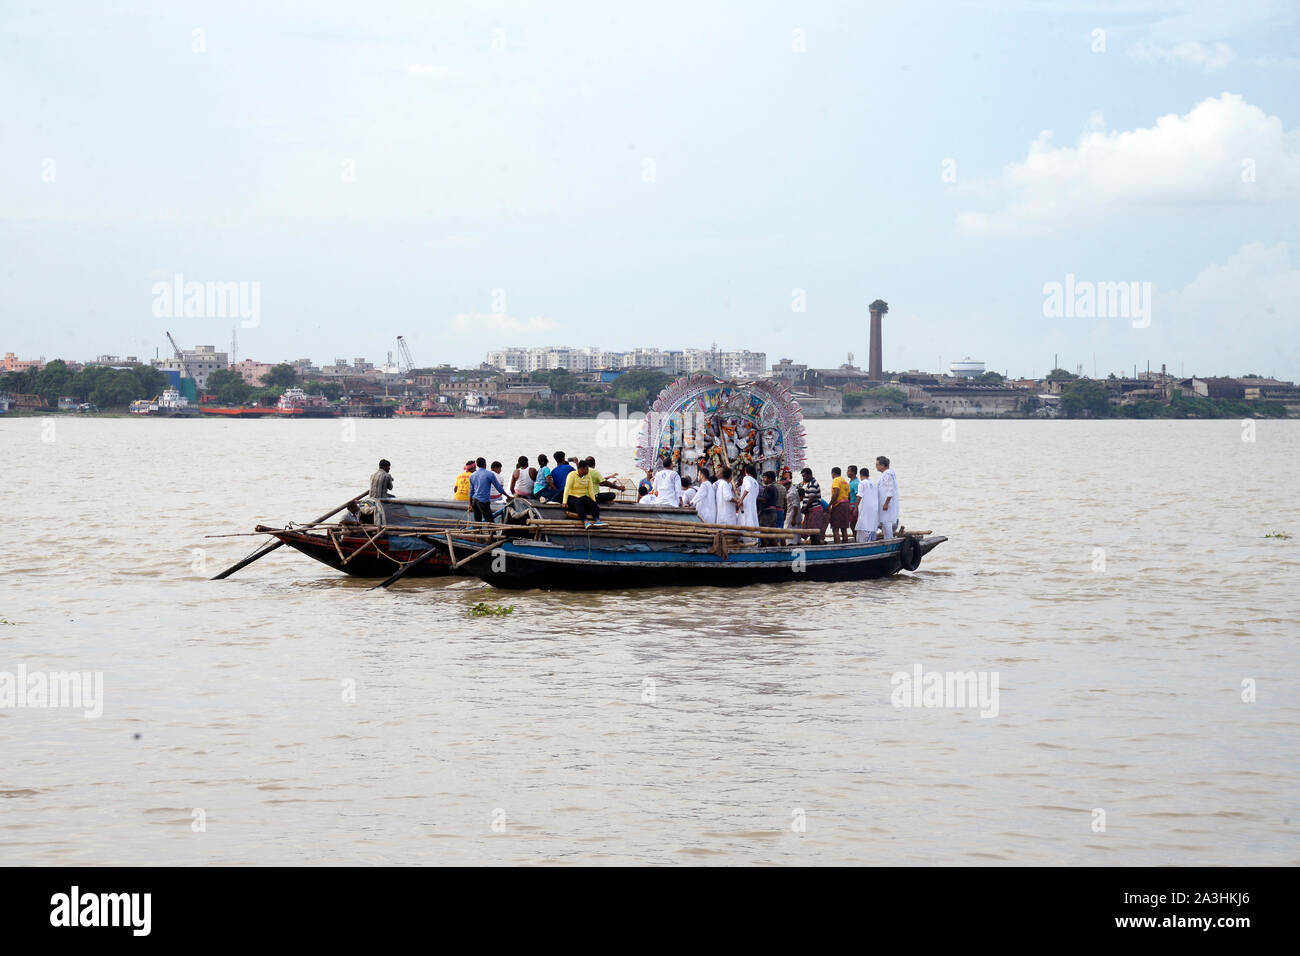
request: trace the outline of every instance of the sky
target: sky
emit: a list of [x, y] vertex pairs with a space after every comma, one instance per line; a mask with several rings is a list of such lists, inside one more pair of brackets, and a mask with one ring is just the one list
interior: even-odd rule
[[[513, 345], [750, 349], [816, 366], [867, 365], [868, 302], [885, 299], [884, 368], [937, 370], [968, 356], [1014, 376], [1044, 375], [1054, 364], [1091, 375], [1167, 365], [1175, 374], [1262, 374], [1300, 380], [1300, 4], [1293, 2], [776, 3], [772, 2], [542, 3], [122, 2], [0, 5], [0, 349], [27, 358], [167, 355], [166, 330], [184, 346], [238, 342], [240, 359], [384, 359], [404, 334], [417, 365], [477, 365], [491, 348]], [[180, 283], [241, 284], [245, 306], [198, 296], [188, 311], [168, 291]], [[1065, 312], [1050, 306], [1053, 283], [1074, 293]]]

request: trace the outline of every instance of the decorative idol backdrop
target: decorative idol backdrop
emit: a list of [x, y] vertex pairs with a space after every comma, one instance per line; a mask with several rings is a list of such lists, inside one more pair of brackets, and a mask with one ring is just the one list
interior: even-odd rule
[[679, 378], [662, 391], [652, 406], [637, 447], [637, 462], [643, 468], [657, 469], [663, 458], [669, 455], [680, 474], [695, 481], [702, 466], [715, 472], [724, 465], [733, 467], [739, 463], [754, 463], [760, 476], [768, 469], [779, 473], [782, 466], [789, 466], [796, 475], [805, 462], [805, 435], [800, 407], [783, 381], [767, 379], [744, 383], [724, 383], [711, 375], [703, 374]]

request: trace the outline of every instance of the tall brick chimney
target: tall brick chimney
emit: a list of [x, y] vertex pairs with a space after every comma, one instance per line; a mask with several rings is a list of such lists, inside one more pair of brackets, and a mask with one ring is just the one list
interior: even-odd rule
[[883, 381], [882, 336], [882, 316], [888, 312], [889, 308], [888, 304], [879, 298], [869, 305], [870, 315], [869, 379], [876, 382]]

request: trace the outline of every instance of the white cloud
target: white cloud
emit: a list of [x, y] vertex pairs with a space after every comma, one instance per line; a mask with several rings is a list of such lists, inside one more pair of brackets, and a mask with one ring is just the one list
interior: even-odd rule
[[455, 316], [453, 322], [456, 331], [486, 333], [504, 335], [521, 335], [552, 330], [558, 327], [556, 322], [549, 318], [540, 316], [519, 319], [504, 313], [468, 313]]
[[1293, 263], [1287, 242], [1267, 245], [1258, 241], [1244, 246], [1221, 263], [1207, 265], [1182, 289], [1156, 298], [1153, 327], [1161, 332], [1166, 354], [1200, 356], [1197, 367], [1188, 366], [1187, 373], [1214, 374], [1277, 373], [1289, 378], [1300, 374], [1300, 350], [1293, 329], [1294, 317], [1300, 309], [1300, 262]]
[[962, 234], [983, 236], [1042, 235], [1059, 224], [1152, 206], [1300, 200], [1300, 130], [1285, 131], [1281, 119], [1245, 102], [1240, 95], [1225, 93], [1202, 102], [1186, 114], [1161, 116], [1152, 127], [1106, 132], [1094, 114], [1075, 146], [1054, 147], [1050, 130], [1042, 132], [1030, 147], [1026, 160], [1007, 167], [997, 184], [1011, 198], [1003, 210], [991, 213], [964, 211], [956, 220]]
[[1140, 41], [1128, 49], [1129, 57], [1143, 62], [1188, 65], [1200, 68], [1209, 73], [1223, 69], [1235, 60], [1236, 56], [1232, 48], [1224, 42], [1204, 43], [1197, 41], [1185, 41], [1169, 45], [1164, 45], [1148, 41]]

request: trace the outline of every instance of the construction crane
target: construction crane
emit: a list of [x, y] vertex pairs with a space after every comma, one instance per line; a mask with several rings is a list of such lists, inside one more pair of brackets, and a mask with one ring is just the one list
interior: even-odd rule
[[189, 371], [184, 359], [183, 353], [169, 331], [165, 333], [173, 349], [177, 360], [180, 366], [182, 377], [193, 378], [193, 375]]
[[401, 361], [400, 366], [403, 374], [410, 374], [414, 368], [414, 363], [411, 352], [404, 336], [398, 334], [397, 339], [401, 356]]
[[[187, 398], [194, 401], [198, 401], [200, 397], [198, 390], [198, 383], [189, 369], [182, 351], [168, 330], [166, 335], [174, 351], [176, 359], [180, 367], [181, 380], [178, 391]], [[193, 395], [188, 393], [185, 386], [186, 378], [193, 382]]]

